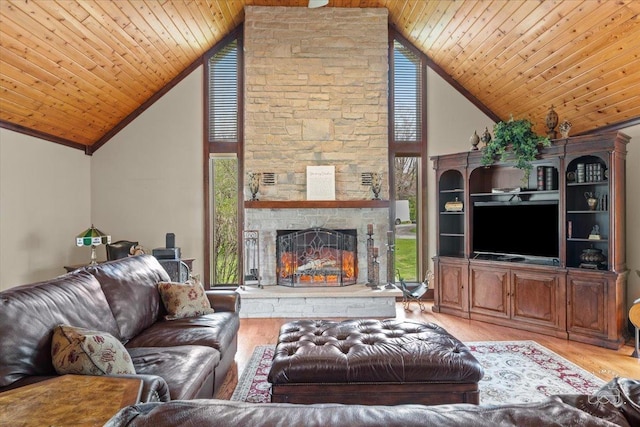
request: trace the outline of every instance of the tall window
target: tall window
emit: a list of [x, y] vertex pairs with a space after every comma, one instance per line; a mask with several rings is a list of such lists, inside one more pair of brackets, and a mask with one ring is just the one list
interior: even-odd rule
[[389, 135], [389, 160], [391, 199], [396, 202], [391, 204], [392, 218], [395, 228], [395, 268], [405, 280], [421, 282], [426, 276], [427, 264], [425, 247], [427, 242], [426, 229], [426, 175], [425, 171], [427, 147], [426, 132], [426, 57], [390, 27], [390, 49], [389, 60], [390, 64]]
[[206, 238], [205, 245], [205, 272], [204, 283], [208, 286], [237, 285], [242, 264], [240, 253], [242, 214], [242, 191], [242, 152], [243, 142], [242, 119], [242, 28], [240, 26], [205, 55], [205, 86], [206, 90], [205, 111], [206, 130], [205, 134], [205, 178], [208, 183], [205, 199], [206, 220], [205, 225]]

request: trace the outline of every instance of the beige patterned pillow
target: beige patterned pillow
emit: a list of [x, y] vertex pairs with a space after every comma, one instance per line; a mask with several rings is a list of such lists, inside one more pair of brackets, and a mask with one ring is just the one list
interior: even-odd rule
[[59, 325], [54, 330], [52, 340], [52, 359], [55, 370], [59, 374], [107, 375], [124, 374], [136, 374], [135, 369], [129, 354], [120, 341], [108, 333], [64, 325]]
[[193, 279], [185, 283], [161, 282], [157, 286], [168, 315], [164, 317], [168, 320], [172, 320], [189, 317], [194, 317], [202, 315], [214, 313], [214, 309], [210, 305], [209, 301], [206, 296], [205, 291], [202, 285], [198, 280]]

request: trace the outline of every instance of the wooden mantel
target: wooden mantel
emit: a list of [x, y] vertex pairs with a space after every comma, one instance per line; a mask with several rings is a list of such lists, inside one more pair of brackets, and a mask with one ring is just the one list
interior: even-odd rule
[[310, 201], [306, 200], [304, 201], [245, 201], [243, 206], [247, 209], [303, 209], [326, 208], [389, 208], [389, 200], [345, 200], [323, 201]]

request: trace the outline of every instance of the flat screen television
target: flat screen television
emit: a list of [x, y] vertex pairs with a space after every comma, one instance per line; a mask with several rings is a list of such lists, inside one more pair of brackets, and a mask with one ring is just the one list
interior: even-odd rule
[[546, 201], [542, 203], [523, 202], [510, 203], [475, 202], [473, 212], [473, 228], [472, 245], [474, 253], [485, 253], [498, 255], [543, 257], [552, 259], [559, 257], [559, 233], [558, 229], [559, 213], [559, 207], [557, 201]]

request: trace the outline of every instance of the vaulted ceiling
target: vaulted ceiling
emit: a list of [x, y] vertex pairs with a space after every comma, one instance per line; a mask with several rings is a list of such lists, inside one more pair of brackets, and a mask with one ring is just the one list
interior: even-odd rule
[[[243, 21], [245, 5], [306, 7], [309, 0], [77, 0], [0, 0], [0, 126], [90, 151], [102, 144], [164, 89], [191, 68], [203, 54]], [[567, 119], [573, 123], [572, 134], [640, 123], [640, 0], [566, 0], [562, 1], [508, 0], [329, 0], [328, 7], [383, 7], [388, 9], [390, 24], [430, 58], [438, 72], [501, 119], [526, 117], [534, 122], [539, 133], [545, 133], [544, 118], [552, 104], [562, 120]]]

